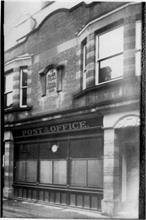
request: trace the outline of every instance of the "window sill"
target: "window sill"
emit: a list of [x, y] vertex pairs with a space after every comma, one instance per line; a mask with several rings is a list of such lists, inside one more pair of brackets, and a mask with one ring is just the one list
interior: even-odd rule
[[18, 112], [24, 111], [28, 111], [32, 109], [32, 106], [20, 107], [15, 107], [13, 106], [9, 108], [5, 108], [4, 111], [5, 113]]
[[77, 99], [88, 94], [88, 93], [100, 90], [101, 91], [105, 89], [106, 89], [123, 84], [124, 84], [126, 80], [126, 82], [130, 81], [129, 82], [139, 81], [140, 76], [132, 76], [123, 78], [122, 77], [108, 81], [100, 83], [100, 84], [90, 87], [87, 88], [73, 95], [73, 99]]
[[103, 82], [99, 84], [85, 89], [73, 95], [73, 98], [76, 99], [81, 97], [87, 94], [88, 93], [96, 90], [97, 91], [102, 89], [109, 88], [113, 86], [118, 84], [118, 83], [120, 84], [123, 79], [124, 78], [120, 78], [116, 79], [108, 81]]

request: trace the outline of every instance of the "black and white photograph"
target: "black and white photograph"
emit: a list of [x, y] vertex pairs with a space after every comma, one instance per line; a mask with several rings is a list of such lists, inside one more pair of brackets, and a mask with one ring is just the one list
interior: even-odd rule
[[144, 108], [145, 104], [144, 85], [146, 79], [145, 72], [145, 58], [146, 2], [134, 1], [54, 0], [55, 1], [31, 0], [4, 0], [3, 4], [4, 10], [4, 47], [3, 95], [4, 101], [2, 107], [4, 114], [2, 161], [2, 218], [79, 219], [145, 219], [145, 127]]

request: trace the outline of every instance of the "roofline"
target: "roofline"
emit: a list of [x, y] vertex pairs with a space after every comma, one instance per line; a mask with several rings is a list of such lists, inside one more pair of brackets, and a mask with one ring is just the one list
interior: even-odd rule
[[117, 8], [99, 17], [87, 23], [77, 34], [78, 38], [82, 33], [85, 29], [86, 29], [92, 24], [93, 24], [98, 21], [101, 20], [106, 17], [113, 14], [114, 13], [119, 11], [131, 5], [139, 4], [142, 2], [131, 2], [129, 3], [128, 3]]
[[60, 8], [53, 11], [44, 18], [37, 27], [19, 39], [25, 38], [24, 39], [24, 40], [19, 43], [17, 43], [13, 46], [10, 48], [6, 50], [5, 49], [5, 53], [6, 53], [14, 49], [15, 48], [16, 48], [26, 42], [30, 35], [31, 35], [40, 29], [41, 27], [48, 18], [55, 14], [59, 12], [65, 12], [69, 11], [69, 12], [74, 10], [82, 5], [85, 5], [85, 7], [91, 7], [91, 5], [96, 3], [98, 4], [102, 2], [92, 2], [88, 4], [87, 4], [83, 1], [79, 3], [68, 9], [69, 8]]

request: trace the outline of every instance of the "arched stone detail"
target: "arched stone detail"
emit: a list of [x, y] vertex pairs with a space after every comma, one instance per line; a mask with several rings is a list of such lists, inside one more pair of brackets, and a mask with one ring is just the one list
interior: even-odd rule
[[127, 115], [122, 117], [114, 124], [114, 128], [116, 129], [130, 127], [138, 127], [140, 124], [140, 120], [139, 116], [134, 114], [129, 114], [131, 115]]

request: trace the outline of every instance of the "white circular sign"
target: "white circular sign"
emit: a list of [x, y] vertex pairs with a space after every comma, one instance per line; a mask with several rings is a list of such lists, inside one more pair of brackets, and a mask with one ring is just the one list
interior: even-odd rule
[[58, 148], [58, 146], [56, 145], [52, 145], [51, 149], [53, 153], [54, 151], [54, 153], [57, 152]]

